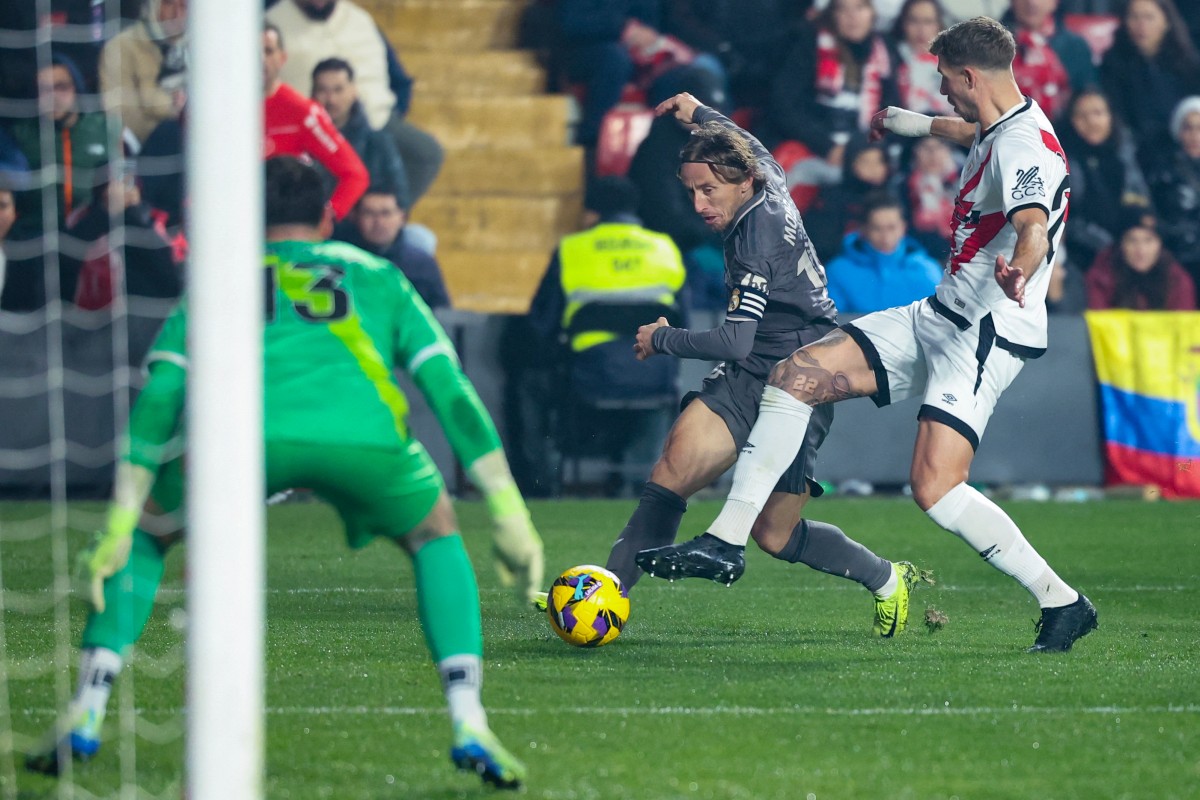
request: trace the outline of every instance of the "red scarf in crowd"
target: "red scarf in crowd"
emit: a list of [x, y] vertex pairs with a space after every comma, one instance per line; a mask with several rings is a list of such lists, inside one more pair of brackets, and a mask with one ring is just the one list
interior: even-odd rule
[[867, 130], [872, 116], [880, 107], [882, 100], [882, 81], [891, 74], [891, 61], [881, 36], [873, 36], [869, 55], [862, 67], [860, 86], [850, 89], [846, 85], [846, 68], [842, 61], [837, 37], [831, 31], [819, 30], [817, 37], [817, 63], [815, 85], [818, 103], [844, 108], [846, 99], [840, 96], [844, 94], [857, 95], [858, 101], [860, 130]]
[[1017, 51], [1013, 63], [1013, 72], [1017, 83], [1023, 93], [1033, 98], [1051, 120], [1055, 119], [1065, 110], [1071, 95], [1071, 91], [1068, 74], [1057, 54], [1048, 43], [1055, 30], [1055, 22], [1051, 19], [1039, 30], [1020, 29], [1016, 35]]

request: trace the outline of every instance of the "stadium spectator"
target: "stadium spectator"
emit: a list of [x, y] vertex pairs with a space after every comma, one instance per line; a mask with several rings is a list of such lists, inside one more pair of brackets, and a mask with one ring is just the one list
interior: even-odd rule
[[895, 108], [884, 109], [872, 121], [873, 130], [909, 136], [938, 135], [971, 148], [961, 179], [957, 218], [955, 252], [933, 298], [867, 315], [794, 352], [773, 367], [747, 447], [739, 457], [726, 505], [705, 534], [682, 544], [639, 552], [637, 564], [658, 578], [705, 578], [731, 583], [745, 572], [744, 550], [756, 520], [794, 459], [813, 418], [839, 401], [869, 395], [880, 406], [914, 396], [923, 399], [911, 469], [913, 498], [934, 523], [958, 536], [993, 567], [1013, 578], [1035, 598], [1042, 611], [1032, 652], [1063, 652], [1096, 627], [1097, 613], [1089, 600], [1063, 581], [1037, 552], [1008, 515], [967, 482], [975, 452], [996, 402], [1030, 358], [1041, 356], [1047, 344], [1044, 299], [1049, 276], [1048, 256], [1058, 244], [1068, 209], [1068, 169], [1051, 124], [1032, 99], [1023, 97], [1011, 71], [1016, 45], [1011, 33], [993, 19], [975, 18], [941, 31], [930, 49], [939, 58], [944, 90], [960, 117], [930, 117]]
[[[668, 234], [682, 254], [688, 271], [690, 307], [723, 310], [728, 300], [720, 238], [710, 230], [692, 208], [692, 204], [677, 177], [678, 152], [687, 144], [690, 133], [670, 117], [658, 117], [652, 123], [648, 134], [640, 144], [631, 162], [628, 177], [638, 189], [640, 200], [637, 213], [648, 229]], [[674, 71], [657, 83], [648, 99], [655, 105], [680, 92], [689, 92], [705, 105], [714, 107], [720, 86], [710, 71], [687, 66]]]
[[411, 95], [411, 83], [390, 45], [368, 12], [350, 0], [280, 0], [265, 13], [267, 21], [278, 27], [289, 48], [289, 57], [281, 72], [282, 81], [310, 95], [313, 70], [321, 60], [340, 57], [353, 65], [358, 94], [370, 126], [375, 129], [385, 129], [393, 136], [407, 174], [411, 203], [416, 203], [432, 183], [444, 157], [441, 147], [429, 134], [415, 127], [404, 118]]
[[[658, 355], [725, 361], [704, 383], [700, 391], [688, 394], [632, 516], [616, 541], [605, 565], [630, 587], [642, 576], [638, 553], [651, 545], [672, 543], [691, 495], [712, 483], [738, 459], [758, 412], [764, 379], [782, 352], [806, 340], [814, 340], [835, 327], [836, 310], [825, 291], [823, 274], [799, 214], [788, 193], [782, 168], [758, 141], [726, 117], [682, 93], [656, 106], [656, 114], [673, 116], [680, 123], [700, 126], [679, 157], [679, 178], [692, 197], [696, 211], [714, 231], [723, 234], [730, 299], [724, 324], [707, 332], [676, 329], [663, 318], [638, 328], [635, 351], [642, 360]], [[807, 500], [824, 492], [815, 479], [816, 454], [833, 416], [821, 414], [761, 513], [752, 520], [755, 540], [764, 551], [785, 562], [800, 564], [859, 583], [874, 595], [874, 633], [887, 638], [905, 628], [910, 587], [921, 577], [912, 564], [887, 562], [853, 540], [835, 525], [803, 518]]]
[[[799, 14], [793, 4], [779, 0], [668, 0], [664, 12], [664, 30], [697, 51], [720, 61], [731, 108], [757, 108], [767, 104], [767, 88], [786, 52], [789, 34], [794, 30]], [[655, 106], [653, 98], [647, 97], [648, 105]], [[664, 90], [659, 99], [669, 96]]]
[[[607, 411], [585, 408], [605, 400], [628, 401], [642, 397], [674, 393], [678, 365], [667, 358], [650, 364], [638, 362], [629, 343], [635, 331], [632, 325], [626, 337], [616, 339], [601, 331], [575, 331], [569, 341], [562, 342], [577, 313], [588, 303], [615, 305], [651, 301], [681, 310], [680, 293], [687, 275], [678, 249], [668, 235], [646, 229], [636, 214], [640, 202], [636, 186], [628, 178], [612, 176], [592, 179], [585, 192], [583, 230], [564, 238], [555, 250], [530, 306], [529, 322], [549, 353], [561, 349], [568, 370], [565, 391], [574, 397], [562, 397], [563, 407], [576, 415], [569, 427], [594, 434], [599, 452], [609, 460], [610, 470], [606, 492], [614, 497], [622, 493], [634, 480], [624, 467], [626, 463], [640, 472], [655, 459], [670, 421], [662, 409]], [[580, 446], [580, 442], [557, 442], [564, 453]], [[563, 342], [562, 349], [551, 343]]]
[[1131, 206], [1144, 207], [1149, 204], [1148, 187], [1137, 157], [1136, 146], [1131, 135], [1113, 115], [1106, 97], [1098, 88], [1088, 88], [1076, 95], [1068, 108], [1068, 124], [1063, 126], [1061, 141], [1071, 167], [1071, 215], [1066, 229], [1065, 240], [1075, 263], [1085, 268], [1093, 262], [1098, 252], [1112, 244], [1113, 236], [1125, 209]]
[[280, 31], [268, 22], [263, 31], [263, 76], [265, 103], [264, 114], [265, 139], [264, 154], [268, 159], [281, 155], [307, 155], [325, 167], [337, 182], [330, 201], [339, 221], [348, 214], [369, 183], [367, 171], [355, 151], [336, 129], [329, 117], [318, 103], [302, 95], [280, 79], [281, 68], [289, 60]]
[[634, 60], [627, 45], [622, 38], [628, 24], [633, 21], [642, 23], [639, 36], [634, 45], [652, 44], [653, 34], [661, 26], [658, 0], [560, 0], [558, 7], [561, 57], [567, 79], [584, 86], [581, 115], [575, 131], [575, 142], [588, 148], [596, 146], [602, 118], [620, 99], [626, 83], [633, 79], [635, 72]]
[[389, 78], [389, 85], [396, 98], [395, 106], [386, 126], [386, 130], [394, 139], [406, 173], [412, 204], [420, 199], [428, 190], [438, 175], [445, 158], [444, 149], [432, 135], [409, 122], [406, 118], [412, 101], [414, 81], [405, 70], [395, 50], [380, 31], [387, 50]]
[[764, 141], [772, 150], [784, 140], [797, 140], [836, 170], [843, 166], [849, 141], [857, 133], [866, 134], [872, 114], [883, 107], [900, 103], [895, 60], [883, 36], [874, 32], [875, 13], [870, 0], [834, 0], [810, 25], [803, 28], [771, 85], [770, 99], [762, 126]]
[[1056, 254], [1054, 267], [1047, 290], [1046, 304], [1048, 313], [1065, 315], [1080, 314], [1087, 308], [1087, 291], [1084, 273], [1066, 247], [1060, 247]]
[[170, 119], [159, 124], [147, 138], [136, 156], [136, 170], [141, 182], [142, 198], [153, 208], [164, 212], [167, 216], [167, 225], [172, 230], [178, 230], [182, 224], [185, 201], [185, 175], [183, 134], [186, 121], [186, 108], [177, 119]]
[[1114, 245], [1100, 254], [1087, 273], [1088, 307], [1095, 310], [1114, 309], [1196, 311], [1195, 283], [1165, 247], [1154, 216], [1147, 212], [1130, 211], [1116, 232]]
[[[38, 70], [37, 77], [42, 117], [15, 120], [9, 129], [31, 171], [52, 164], [59, 166], [57, 185], [57, 216], [60, 226], [73, 209], [90, 198], [97, 169], [106, 164], [109, 158], [107, 120], [103, 112], [82, 110], [79, 100], [83, 79], [73, 61], [65, 55], [53, 53], [50, 65]], [[42, 224], [42, 187], [31, 185], [17, 194], [19, 233], [40, 233]], [[52, 161], [42, 152], [41, 125], [47, 117], [52, 121], [55, 150]]]
[[1051, 120], [1057, 120], [1066, 109], [1073, 93], [1096, 82], [1096, 74], [1089, 45], [1082, 37], [1066, 28], [1058, 14], [1059, 0], [1012, 0], [1011, 9], [1002, 19], [1012, 32], [1017, 43], [1017, 55], [1012, 68], [1018, 85], [1025, 94], [1034, 98]]
[[929, 253], [938, 263], [943, 263], [950, 252], [954, 201], [956, 196], [959, 167], [950, 143], [938, 137], [925, 137], [914, 140], [903, 152], [905, 157], [901, 160], [903, 195], [908, 210], [909, 232]]
[[907, 109], [925, 114], [948, 114], [952, 111], [946, 99], [939, 91], [941, 77], [937, 71], [937, 59], [929, 51], [929, 45], [938, 32], [946, 27], [944, 10], [939, 0], [905, 0], [890, 33], [891, 42], [897, 53], [896, 70], [900, 104]]
[[[53, 53], [50, 64], [37, 72], [40, 117], [16, 120], [11, 127], [12, 135], [32, 172], [48, 166], [56, 166], [56, 229], [62, 231], [69, 213], [90, 199], [100, 169], [108, 163], [108, 122], [103, 112], [81, 112], [78, 96], [83, 80], [72, 60], [59, 53]], [[45, 267], [56, 259], [56, 253], [48, 251], [41, 243], [43, 232], [43, 189], [35, 180], [15, 192], [17, 219], [10, 234], [10, 246], [6, 280], [0, 306], [7, 310], [29, 311], [41, 308], [47, 303]], [[55, 149], [52, 154], [42, 152], [42, 123], [52, 124]], [[67, 285], [60, 279], [60, 289], [66, 291]], [[48, 171], [42, 175], [55, 175]]]
[[841, 313], [866, 313], [894, 306], [904, 305], [932, 295], [943, 271], [916, 240], [908, 236], [902, 201], [892, 195], [881, 193], [869, 197], [865, 203], [862, 225], [858, 231], [847, 235], [840, 254], [826, 265], [828, 294]]
[[138, 22], [122, 31], [105, 44], [100, 54], [99, 73], [103, 104], [109, 115], [119, 120], [129, 135], [131, 148], [135, 153], [159, 123], [178, 117], [186, 101], [185, 87], [188, 62], [186, 23], [189, 0], [146, 0]]
[[386, 185], [372, 185], [362, 196], [349, 220], [338, 227], [337, 237], [393, 263], [413, 285], [420, 297], [431, 309], [449, 307], [451, 302], [440, 268], [435, 258], [426, 250], [413, 244], [408, 235], [407, 210], [392, 188]]
[[818, 256], [823, 261], [828, 261], [838, 253], [845, 235], [854, 231], [862, 221], [866, 198], [869, 194], [888, 187], [892, 177], [886, 150], [882, 143], [868, 141], [866, 136], [857, 134], [847, 143], [840, 184], [822, 187], [813, 206], [807, 213], [807, 229]]
[[[166, 215], [156, 216], [148, 205], [144, 203], [132, 175], [125, 175], [98, 185], [93, 191], [91, 202], [77, 209], [71, 216], [62, 255], [63, 267], [64, 295], [72, 297], [78, 307], [91, 310], [107, 307], [119, 292], [129, 297], [176, 298], [182, 291], [183, 283], [180, 265], [163, 223]], [[113, 235], [114, 226], [120, 226], [119, 235]]]
[[[405, 419], [406, 397], [391, 373], [397, 369], [409, 373], [435, 413], [457, 459], [484, 494], [496, 528], [493, 541], [498, 569], [526, 604], [542, 578], [542, 544], [514, 481], [493, 423], [461, 367], [445, 333], [400, 277], [368, 254], [323, 240], [331, 221], [321, 175], [295, 158], [266, 161], [266, 275], [272, 282], [267, 295], [276, 314], [264, 329], [265, 486], [268, 494], [303, 484], [326, 498], [340, 514], [349, 547], [360, 550], [378, 537], [396, 544], [411, 558], [420, 621], [446, 697], [453, 736], [449, 756], [454, 765], [502, 788], [518, 788], [525, 768], [492, 734], [481, 699], [482, 637], [477, 584], [441, 474], [419, 441], [413, 439]], [[179, 446], [187, 395], [188, 313], [186, 303], [166, 322], [148, 357], [147, 380], [134, 405], [104, 530], [85, 557], [92, 606], [81, 637], [78, 691], [42, 747], [27, 756], [26, 768], [57, 776], [62, 757], [84, 760], [98, 753], [111, 689], [150, 618], [168, 550], [183, 538], [184, 457]], [[313, 295], [301, 290], [311, 279], [323, 287]]]
[[1160, 167], [1151, 172], [1150, 181], [1154, 205], [1159, 215], [1159, 227], [1165, 244], [1195, 280], [1200, 285], [1200, 95], [1184, 99], [1175, 110], [1171, 119], [1172, 148]]
[[1169, 122], [1174, 109], [1186, 96], [1200, 94], [1200, 56], [1172, 0], [1128, 0], [1112, 46], [1105, 54], [1100, 70], [1102, 84], [1115, 114], [1134, 134], [1143, 168], [1152, 168], [1157, 153], [1169, 150]]
[[317, 63], [312, 75], [312, 96], [327, 112], [338, 130], [354, 149], [366, 167], [371, 187], [383, 187], [397, 196], [401, 208], [411, 208], [411, 200], [407, 177], [393, 138], [386, 133], [373, 129], [369, 123], [360, 101], [353, 67], [345, 59], [331, 58]]

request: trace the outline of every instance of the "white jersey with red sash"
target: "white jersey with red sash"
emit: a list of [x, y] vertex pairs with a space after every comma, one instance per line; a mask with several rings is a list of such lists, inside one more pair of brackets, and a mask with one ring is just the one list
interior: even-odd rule
[[[936, 294], [943, 306], [974, 324], [991, 312], [994, 321], [997, 346], [1022, 356], [1036, 358], [1044, 352], [1047, 343], [1045, 298], [1054, 259], [1063, 234], [1069, 204], [1069, 172], [1066, 157], [1049, 120], [1035, 101], [1029, 98], [1005, 113], [994, 125], [977, 133], [961, 175], [952, 224], [952, 252]], [[998, 254], [1012, 260], [1018, 234], [1010, 220], [1017, 211], [1033, 207], [1046, 211], [1049, 248], [1046, 258], [1026, 284], [1024, 308], [1007, 298], [993, 276]]]

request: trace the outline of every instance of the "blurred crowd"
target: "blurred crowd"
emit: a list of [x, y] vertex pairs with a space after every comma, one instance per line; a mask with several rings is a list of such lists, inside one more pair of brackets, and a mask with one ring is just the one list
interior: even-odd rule
[[869, 143], [866, 134], [872, 114], [889, 104], [928, 114], [952, 113], [939, 91], [940, 76], [928, 46], [939, 30], [956, 21], [985, 13], [1009, 26], [1019, 47], [1014, 69], [1018, 84], [1053, 120], [1071, 166], [1071, 212], [1049, 302], [1052, 312], [1073, 313], [1088, 308], [1195, 309], [1200, 258], [1200, 3], [1165, 0], [611, 0], [541, 0], [528, 11], [524, 33], [527, 45], [540, 50], [554, 86], [575, 96], [580, 106], [575, 140], [588, 149], [590, 170], [597, 175], [627, 174], [641, 189], [640, 215], [649, 228], [670, 234], [684, 254], [695, 301], [718, 307], [724, 300], [719, 245], [700, 223], [674, 179], [675, 156], [687, 135], [672, 120], [651, 120], [654, 105], [679, 91], [687, 91], [732, 117], [766, 144], [788, 173], [790, 189], [828, 274], [831, 292], [842, 312], [867, 312], [927, 295], [949, 250], [949, 231], [962, 151], [935, 138]]
[[[717, 309], [727, 300], [719, 243], [694, 213], [675, 176], [678, 152], [688, 133], [668, 119], [652, 119], [656, 102], [687, 90], [755, 133], [783, 166], [840, 308], [853, 314], [927, 294], [946, 255], [956, 182], [963, 153], [939, 140], [867, 142], [871, 114], [890, 104], [930, 114], [949, 113], [928, 43], [948, 23], [983, 13], [1004, 21], [1017, 40], [1016, 80], [1053, 118], [1071, 166], [1071, 211], [1049, 305], [1066, 314], [1087, 308], [1194, 309], [1200, 262], [1200, 3], [1171, 0], [619, 0], [532, 0], [522, 20], [522, 45], [538, 51], [547, 70], [548, 90], [573, 95], [579, 108], [573, 138], [586, 149], [589, 178], [625, 175], [638, 187], [641, 224], [670, 236], [684, 257], [692, 305]], [[39, 3], [0, 3], [0, 232], [0, 309], [41, 309], [52, 295], [86, 308], [104, 308], [116, 295], [171, 298], [181, 292], [187, 203], [181, 163], [187, 124], [188, 0], [49, 0], [50, 19], [38, 19]], [[437, 176], [445, 154], [435, 139], [406, 119], [414, 83], [372, 14], [350, 0], [267, 0], [262, 62], [266, 153], [306, 154], [328, 171], [339, 223], [335, 235], [389, 259], [408, 275], [433, 307], [450, 303], [436, 260], [436, 232], [408, 222], [408, 214]], [[33, 46], [47, 24], [51, 32], [50, 51]]]
[[[37, 312], [54, 299], [86, 309], [108, 308], [116, 298], [177, 298], [183, 287], [188, 207], [183, 157], [187, 128], [188, 0], [51, 0], [48, 4], [0, 3], [0, 8], [0, 157], [0, 310]], [[265, 155], [306, 155], [327, 174], [337, 223], [334, 235], [388, 259], [404, 272], [432, 308], [450, 303], [435, 255], [436, 235], [427, 228], [408, 224], [408, 213], [437, 176], [444, 156], [438, 141], [406, 120], [413, 82], [371, 14], [348, 0], [267, 0], [263, 33], [262, 75]], [[34, 46], [49, 31], [50, 48]]]

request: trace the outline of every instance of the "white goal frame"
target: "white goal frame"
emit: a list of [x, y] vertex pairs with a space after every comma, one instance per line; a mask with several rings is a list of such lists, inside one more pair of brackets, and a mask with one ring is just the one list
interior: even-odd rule
[[264, 567], [265, 533], [262, 414], [263, 238], [262, 140], [262, 4], [253, 0], [207, 0], [190, 4], [189, 15], [191, 58], [188, 95], [187, 177], [189, 208], [188, 567], [186, 795], [193, 800], [258, 800], [263, 795], [264, 733]]

